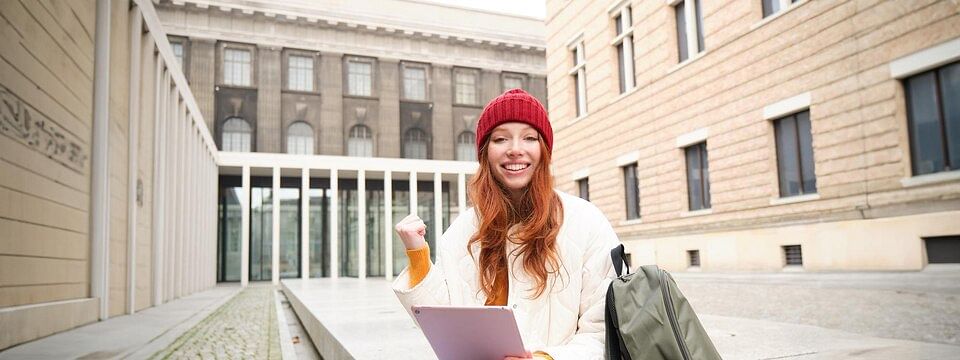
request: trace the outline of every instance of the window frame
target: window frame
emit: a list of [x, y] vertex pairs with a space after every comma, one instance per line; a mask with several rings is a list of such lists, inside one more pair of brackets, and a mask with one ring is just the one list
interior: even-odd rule
[[[476, 144], [476, 134], [469, 130], [464, 130], [457, 135], [455, 146], [455, 160], [460, 161], [477, 161]], [[467, 147], [465, 146], [469, 145], [472, 155], [466, 159], [462, 159], [461, 152], [461, 146]], [[469, 138], [471, 140], [468, 142], [463, 142], [460, 140]]]
[[[375, 98], [378, 96], [377, 87], [378, 84], [377, 79], [378, 70], [377, 69], [377, 59], [375, 58], [352, 55], [344, 56], [343, 65], [344, 70], [343, 73], [343, 96], [363, 98]], [[351, 92], [351, 78], [352, 74], [350, 70], [351, 63], [365, 64], [370, 66], [369, 83], [369, 94], [355, 94]]]
[[[238, 116], [232, 116], [223, 120], [223, 121], [220, 127], [220, 150], [226, 152], [255, 152], [255, 141], [254, 136], [255, 130], [250, 122], [250, 121]], [[249, 147], [248, 151], [240, 150], [229, 150], [226, 148], [227, 142], [227, 134], [238, 134], [243, 135], [244, 133], [236, 133], [228, 132], [226, 125], [233, 120], [237, 120], [241, 121], [246, 125], [248, 132], [245, 133], [248, 137]], [[242, 145], [242, 140], [239, 144]], [[233, 142], [231, 139], [231, 145]]]
[[578, 196], [586, 201], [590, 201], [589, 190], [589, 177], [584, 177], [575, 180], [578, 190]]
[[[526, 90], [528, 85], [527, 74], [508, 72], [503, 72], [501, 75], [501, 93], [514, 88], [518, 88]], [[507, 79], [519, 81], [520, 85], [519, 87], [507, 87]]]
[[[685, 175], [686, 179], [688, 211], [692, 212], [696, 211], [712, 209], [712, 198], [710, 194], [709, 165], [709, 159], [706, 140], [685, 146], [683, 150], [685, 165]], [[690, 151], [696, 151], [699, 166], [695, 171], [699, 172], [699, 184], [694, 184], [691, 175], [693, 169], [691, 169]], [[700, 202], [695, 204], [691, 191], [695, 185], [700, 189]]]
[[[319, 66], [319, 53], [304, 50], [290, 49], [284, 49], [282, 70], [283, 84], [283, 91], [306, 93], [314, 94], [319, 92], [318, 70]], [[311, 66], [310, 71], [309, 78], [311, 89], [301, 89], [293, 88], [290, 81], [291, 71], [290, 62], [293, 57], [309, 58]]]
[[[316, 155], [316, 144], [315, 140], [316, 138], [313, 126], [307, 122], [302, 120], [297, 120], [292, 122], [286, 127], [284, 141], [285, 153], [289, 154], [310, 155]], [[295, 126], [300, 124], [304, 124], [308, 128], [310, 132], [308, 152], [304, 153], [290, 151], [291, 141], [291, 134], [290, 130]]]
[[[402, 101], [421, 102], [431, 102], [431, 93], [430, 89], [431, 85], [430, 69], [430, 65], [426, 63], [409, 62], [403, 61], [400, 65], [400, 78], [401, 82], [400, 91], [400, 97]], [[423, 98], [418, 99], [410, 97], [407, 91], [407, 70], [412, 69], [423, 70]]]
[[[401, 157], [407, 159], [417, 159], [426, 160], [431, 159], [431, 147], [432, 141], [430, 134], [425, 130], [415, 126], [406, 129], [403, 133], [403, 136], [401, 140]], [[410, 139], [410, 135], [414, 133], [422, 134], [422, 141], [424, 145], [424, 157], [409, 157], [407, 152], [413, 151], [407, 141], [417, 141]]]
[[[910, 173], [913, 177], [945, 173], [949, 173], [960, 170], [960, 159], [957, 159], [958, 164], [953, 164], [950, 157], [952, 148], [949, 135], [948, 122], [945, 112], [946, 103], [943, 99], [951, 97], [943, 95], [942, 76], [942, 71], [950, 67], [957, 67], [956, 71], [960, 71], [960, 61], [954, 61], [933, 68], [906, 76], [900, 80], [904, 93], [905, 114], [910, 156]], [[933, 79], [934, 97], [933, 101], [936, 105], [935, 115], [941, 144], [939, 151], [943, 161], [943, 167], [927, 172], [918, 172], [918, 153], [914, 121], [913, 114], [914, 105], [911, 100], [912, 90], [909, 81], [932, 74]], [[960, 147], [960, 143], [952, 145]], [[960, 131], [959, 128], [953, 131]]]
[[[638, 170], [639, 164], [637, 161], [621, 166], [623, 178], [624, 190], [625, 220], [635, 220], [641, 218], [640, 193], [639, 173]], [[631, 196], [631, 188], [634, 192], [633, 196]]]
[[574, 94], [574, 99], [575, 119], [579, 119], [588, 115], [587, 99], [586, 92], [585, 68], [586, 62], [583, 35], [582, 33], [568, 44], [568, 49], [572, 55], [572, 67], [568, 70], [568, 74], [572, 79]]
[[[816, 164], [812, 142], [812, 122], [809, 109], [805, 109], [794, 113], [774, 119], [773, 118], [771, 123], [774, 130], [774, 138], [779, 195], [780, 199], [800, 196], [813, 195], [818, 193], [816, 182]], [[784, 171], [783, 173], [786, 149], [781, 149], [781, 140], [782, 132], [780, 125], [787, 121], [793, 121], [794, 140], [797, 149], [788, 149], [796, 152], [797, 167], [796, 172], [799, 178], [799, 191], [795, 194], [788, 193], [784, 185]], [[809, 163], [811, 174], [813, 181], [811, 189], [807, 189], [805, 181], [805, 166], [803, 153], [804, 149], [804, 145], [809, 145], [809, 150], [810, 156]], [[801, 120], [800, 115], [806, 114], [807, 129], [807, 140], [811, 140], [809, 144], [804, 144], [801, 132]]]
[[[673, 8], [674, 14], [678, 54], [678, 63], [683, 63], [698, 58], [700, 54], [706, 51], [704, 35], [701, 0], [672, 0], [668, 3]], [[682, 18], [679, 12], [681, 4], [683, 8]], [[680, 18], [684, 21], [682, 28], [680, 22]], [[686, 51], [686, 56], [684, 56], [684, 47]], [[689, 36], [694, 33], [696, 36]], [[681, 36], [681, 27], [683, 31]]]
[[[364, 124], [355, 124], [348, 129], [347, 140], [347, 151], [346, 156], [351, 157], [375, 157], [375, 144], [373, 130], [368, 126]], [[351, 140], [356, 140], [366, 141], [362, 145], [366, 145], [369, 144], [370, 155], [369, 156], [361, 154], [351, 154], [349, 149], [353, 148]], [[366, 137], [353, 137], [354, 129], [365, 129]], [[364, 146], [365, 151], [368, 147]]]
[[[175, 43], [181, 47], [181, 58], [179, 58], [179, 66], [181, 67], [181, 71], [187, 80], [189, 80], [188, 71], [190, 63], [190, 42], [188, 38], [179, 36], [168, 36], [168, 41], [171, 46], [171, 48], [173, 51]], [[174, 54], [176, 58], [176, 52], [174, 49]]]
[[611, 43], [617, 54], [618, 63], [617, 68], [620, 94], [626, 93], [632, 90], [636, 87], [636, 76], [634, 60], [635, 56], [633, 44], [634, 34], [632, 11], [632, 6], [627, 2], [622, 2], [610, 10], [609, 14], [613, 22], [614, 34], [615, 36]]
[[[453, 104], [456, 106], [465, 106], [476, 107], [480, 106], [480, 87], [481, 77], [480, 70], [475, 68], [455, 67], [453, 70], [453, 77], [452, 81], [453, 89]], [[459, 81], [459, 75], [472, 75], [474, 79], [473, 90], [473, 97], [472, 102], [465, 102], [461, 100], [459, 91], [461, 84]]]
[[[220, 85], [223, 86], [238, 88], [255, 88], [257, 84], [256, 72], [257, 64], [256, 58], [257, 54], [256, 47], [252, 45], [239, 44], [233, 43], [221, 43], [220, 50], [220, 57], [219, 61], [220, 67], [219, 75]], [[249, 53], [250, 60], [248, 64], [247, 74], [249, 81], [247, 84], [233, 83], [227, 82], [227, 55], [228, 51], [239, 51]]]

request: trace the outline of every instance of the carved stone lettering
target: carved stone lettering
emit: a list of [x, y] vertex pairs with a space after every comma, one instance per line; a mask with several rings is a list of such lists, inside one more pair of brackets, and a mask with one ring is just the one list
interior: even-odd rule
[[60, 126], [26, 103], [4, 86], [0, 85], [0, 133], [26, 145], [68, 168], [80, 173], [84, 172], [88, 155], [88, 151], [77, 137], [63, 130]]

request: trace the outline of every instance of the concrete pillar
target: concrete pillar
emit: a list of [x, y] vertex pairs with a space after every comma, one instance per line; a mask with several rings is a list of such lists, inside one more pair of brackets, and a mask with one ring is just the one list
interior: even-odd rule
[[456, 138], [453, 127], [453, 117], [452, 106], [453, 86], [451, 82], [452, 70], [451, 66], [441, 65], [432, 65], [432, 81], [431, 94], [433, 102], [432, 121], [432, 129], [433, 159], [442, 160], [454, 160], [454, 142]]
[[[164, 191], [166, 170], [164, 161], [166, 153], [165, 124], [164, 119], [166, 107], [166, 93], [165, 88], [169, 83], [169, 78], [163, 71], [164, 64], [159, 56], [154, 56], [155, 76], [153, 137], [154, 141], [153, 152], [152, 195], [152, 227], [151, 258], [152, 290], [151, 305], [156, 306], [162, 304], [164, 274], [162, 265], [164, 260], [163, 248], [165, 233], [165, 212], [166, 212]], [[150, 44], [151, 53], [156, 45]]]
[[393, 232], [394, 234], [392, 211], [392, 174], [389, 170], [384, 173], [384, 205], [385, 210], [384, 219], [384, 233], [385, 273], [386, 278], [388, 281], [392, 280], [393, 274]]
[[339, 226], [338, 219], [339, 205], [338, 200], [339, 196], [338, 191], [338, 169], [331, 169], [330, 180], [330, 246], [331, 251], [330, 256], [330, 271], [331, 278], [339, 278], [339, 258], [338, 254], [339, 242]]
[[199, 38], [190, 38], [190, 44], [189, 77], [191, 90], [208, 129], [211, 134], [215, 134], [214, 129], [215, 114], [214, 114], [216, 66], [215, 61], [215, 41], [211, 39]]
[[91, 269], [90, 288], [91, 296], [99, 299], [99, 319], [104, 320], [109, 317], [108, 297], [109, 293], [109, 223], [110, 219], [109, 172], [109, 143], [110, 45], [111, 3], [107, 0], [97, 0], [96, 7], [95, 41], [93, 114], [91, 164], [91, 193], [90, 230], [91, 254], [90, 263]]
[[343, 124], [343, 76], [342, 67], [343, 55], [339, 53], [321, 52], [320, 59], [320, 74], [321, 110], [320, 120], [321, 124], [321, 130], [319, 138], [319, 153], [323, 155], [346, 155]]
[[401, 154], [399, 92], [399, 60], [380, 58], [378, 62], [377, 78], [375, 84], [376, 88], [375, 92], [379, 97], [379, 128], [374, 130], [377, 151], [374, 156], [383, 157], [399, 158]]
[[366, 256], [367, 248], [366, 215], [366, 198], [365, 175], [365, 171], [362, 169], [358, 171], [358, 176], [357, 180], [358, 186], [358, 235], [357, 239], [358, 243], [358, 261], [358, 277], [363, 280], [366, 276]]
[[310, 248], [309, 244], [310, 238], [310, 223], [309, 212], [310, 198], [309, 194], [310, 184], [310, 168], [303, 168], [301, 172], [301, 195], [300, 200], [301, 214], [301, 237], [301, 277], [308, 280], [310, 276]]
[[178, 137], [176, 144], [178, 149], [177, 164], [178, 181], [174, 183], [177, 195], [177, 230], [174, 271], [176, 275], [175, 280], [175, 297], [180, 299], [184, 294], [184, 270], [185, 263], [184, 259], [185, 251], [184, 245], [187, 234], [186, 229], [187, 223], [185, 214], [188, 200], [186, 192], [187, 187], [182, 180], [187, 178], [187, 172], [186, 159], [188, 155], [187, 150], [187, 145], [186, 110], [183, 100], [175, 89], [175, 94], [177, 94], [178, 108], [177, 116], [175, 119], [175, 125], [177, 129]]
[[279, 284], [280, 274], [279, 264], [280, 242], [280, 234], [279, 236], [280, 224], [279, 218], [280, 216], [280, 167], [273, 167], [272, 186], [272, 205], [272, 217], [271, 221], [272, 227], [272, 272], [272, 283], [275, 285]]
[[282, 152], [280, 148], [282, 132], [281, 127], [281, 74], [280, 51], [276, 47], [264, 45], [258, 45], [257, 52], [258, 56], [256, 85], [258, 89], [257, 94], [256, 151], [278, 153]]
[[418, 198], [417, 193], [417, 174], [414, 170], [409, 173], [409, 196], [410, 214], [418, 214], [417, 209], [418, 205], [417, 202]]
[[[463, 214], [466, 209], [466, 194], [465, 177], [465, 173], [458, 173], [458, 214]], [[451, 221], [452, 224], [452, 218]]]
[[240, 201], [241, 211], [241, 284], [244, 287], [248, 285], [249, 279], [250, 230], [250, 194], [251, 190], [250, 177], [250, 166], [242, 166], [242, 193]]
[[434, 224], [435, 238], [438, 242], [440, 237], [443, 232], [442, 213], [442, 181], [440, 172], [434, 172], [434, 180]]
[[128, 135], [127, 214], [127, 289], [126, 310], [127, 314], [135, 313], [136, 273], [137, 211], [137, 193], [139, 133], [141, 65], [141, 40], [143, 35], [142, 24], [143, 19], [137, 6], [133, 6], [130, 11], [130, 61], [128, 111]]

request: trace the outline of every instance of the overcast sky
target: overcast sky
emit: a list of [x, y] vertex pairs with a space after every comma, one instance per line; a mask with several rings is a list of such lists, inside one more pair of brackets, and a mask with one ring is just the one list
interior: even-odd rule
[[480, 9], [498, 12], [528, 16], [543, 19], [545, 16], [545, 0], [424, 0], [427, 1]]

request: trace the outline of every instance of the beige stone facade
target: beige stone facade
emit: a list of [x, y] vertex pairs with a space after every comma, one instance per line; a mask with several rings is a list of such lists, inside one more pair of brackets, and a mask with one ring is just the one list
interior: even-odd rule
[[[6, 21], [0, 27], [0, 44], [4, 49], [0, 66], [0, 299], [0, 349], [97, 320], [130, 313], [214, 286], [216, 273], [201, 270], [207, 257], [214, 257], [215, 247], [198, 239], [215, 236], [214, 227], [203, 225], [202, 221], [215, 222], [213, 215], [184, 211], [188, 194], [193, 203], [215, 207], [216, 151], [201, 119], [179, 70], [165, 67], [173, 57], [150, 1], [0, 1], [0, 13]], [[157, 184], [166, 184], [165, 196], [158, 195]], [[168, 225], [157, 222], [161, 215], [154, 210], [163, 211]], [[174, 165], [180, 168], [176, 178], [171, 176]], [[161, 133], [169, 135], [161, 143], [157, 140]], [[166, 257], [158, 252], [169, 246]], [[188, 185], [197, 180], [207, 185]], [[95, 70], [100, 61], [106, 67]], [[180, 269], [175, 275], [166, 269]]]
[[[290, 124], [306, 122], [313, 132], [313, 155], [347, 155], [351, 128], [360, 124], [368, 128], [374, 141], [372, 157], [456, 160], [456, 140], [461, 134], [474, 132], [482, 105], [505, 90], [507, 77], [519, 78], [523, 88], [545, 102], [546, 98], [546, 79], [542, 21], [538, 19], [467, 9], [427, 2], [403, 0], [363, 1], [346, 6], [332, 1], [224, 1], [214, 5], [205, 0], [159, 1], [158, 12], [173, 41], [183, 44], [186, 71], [209, 128], [221, 149], [222, 124], [230, 117], [241, 117], [254, 128], [252, 152], [286, 153]], [[251, 53], [249, 86], [233, 86], [224, 81], [224, 48], [236, 48]], [[290, 55], [309, 57], [312, 66], [309, 90], [293, 90], [288, 82]], [[370, 64], [372, 85], [369, 94], [350, 94], [349, 62]], [[404, 94], [404, 69], [412, 66], [424, 69], [423, 98], [410, 98]], [[423, 130], [429, 146], [425, 157], [413, 157], [404, 153], [404, 136], [413, 129]], [[456, 72], [465, 71], [475, 76], [475, 99], [469, 103], [457, 102]], [[242, 103], [240, 114], [231, 111], [238, 103]]]
[[[688, 60], [679, 61], [676, 4], [686, 4], [686, 33], [694, 44], [693, 0], [659, 1], [623, 1], [547, 0], [547, 54], [549, 111], [556, 132], [555, 167], [559, 187], [577, 194], [577, 179], [587, 178], [590, 200], [605, 211], [636, 263], [657, 263], [671, 271], [689, 268], [689, 250], [697, 250], [703, 270], [779, 270], [785, 268], [784, 245], [801, 245], [803, 270], [917, 270], [927, 266], [924, 238], [960, 235], [960, 175], [955, 169], [919, 175], [912, 170], [910, 130], [904, 78], [960, 61], [960, 8], [955, 1], [780, 1], [781, 10], [765, 18], [761, 1], [702, 1], [698, 22], [702, 25], [703, 52], [692, 46]], [[802, 196], [780, 196], [775, 120], [803, 110], [809, 112], [816, 191]], [[709, 160], [710, 206], [704, 210], [690, 211], [685, 146], [705, 142]], [[624, 32], [631, 32], [636, 87], [620, 92], [616, 18], [627, 5], [633, 21]], [[637, 163], [640, 218], [627, 220], [623, 166]], [[577, 74], [585, 74], [586, 114], [577, 117]], [[577, 48], [584, 52], [582, 72], [571, 54]]]

